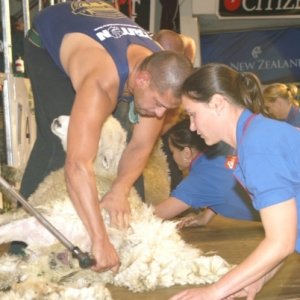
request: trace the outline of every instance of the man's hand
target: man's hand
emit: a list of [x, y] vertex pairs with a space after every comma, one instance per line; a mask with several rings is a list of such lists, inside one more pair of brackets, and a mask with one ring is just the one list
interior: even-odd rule
[[100, 205], [100, 209], [105, 208], [108, 212], [110, 217], [110, 221], [111, 225], [116, 227], [120, 229], [124, 229], [128, 228], [129, 224], [130, 210], [130, 206], [128, 200], [128, 196], [123, 194], [117, 193], [112, 190], [105, 194], [101, 200]]
[[95, 265], [93, 265], [91, 269], [98, 272], [104, 272], [110, 270], [114, 271], [112, 272], [117, 272], [120, 266], [120, 261], [117, 253], [113, 246], [110, 242], [108, 238], [106, 238], [98, 241], [94, 241], [92, 246], [92, 250], [93, 258], [94, 256], [96, 262]]

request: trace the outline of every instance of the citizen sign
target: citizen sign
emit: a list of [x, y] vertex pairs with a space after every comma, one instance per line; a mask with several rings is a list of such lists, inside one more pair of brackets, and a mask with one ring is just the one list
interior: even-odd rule
[[271, 18], [283, 16], [287, 16], [300, 17], [300, 0], [219, 0], [219, 9], [218, 13], [220, 17], [271, 17]]

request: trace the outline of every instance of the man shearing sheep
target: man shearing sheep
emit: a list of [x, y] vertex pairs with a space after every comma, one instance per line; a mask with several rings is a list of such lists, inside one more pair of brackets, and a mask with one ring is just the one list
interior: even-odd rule
[[[127, 227], [130, 211], [127, 199], [130, 189], [141, 173], [161, 131], [165, 112], [180, 105], [180, 86], [192, 70], [192, 65], [185, 56], [169, 51], [164, 51], [149, 37], [148, 33], [127, 17], [106, 3], [99, 1], [95, 2], [75, 1], [62, 3], [45, 8], [35, 18], [32, 29], [28, 33], [25, 43], [25, 63], [31, 82], [34, 95], [37, 125], [37, 139], [28, 162], [22, 182], [20, 191], [24, 197], [29, 197], [49, 172], [64, 166], [66, 183], [72, 201], [91, 238], [92, 246], [91, 251], [96, 261], [93, 267], [94, 271], [117, 270], [119, 266], [119, 258], [107, 235], [100, 212], [93, 165], [96, 154], [102, 126], [107, 117], [115, 111], [120, 99], [128, 99], [133, 104], [131, 114], [136, 120], [131, 138], [119, 164], [118, 175], [110, 190], [101, 200], [101, 207], [108, 210], [112, 223], [119, 227]], [[59, 140], [51, 133], [50, 126], [52, 120], [60, 115], [70, 115], [66, 158]]]

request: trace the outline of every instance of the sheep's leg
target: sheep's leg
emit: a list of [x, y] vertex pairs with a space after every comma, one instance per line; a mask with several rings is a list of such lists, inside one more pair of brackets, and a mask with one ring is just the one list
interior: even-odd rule
[[0, 227], [0, 244], [4, 243], [8, 243], [15, 240], [22, 241], [26, 243], [27, 243], [30, 236], [34, 236], [36, 234], [33, 232], [31, 232], [32, 226], [33, 228], [32, 223], [35, 221], [33, 217], [29, 217], [24, 219], [12, 221]]
[[25, 210], [18, 208], [20, 209], [15, 209], [10, 211], [6, 213], [0, 214], [0, 226], [7, 224], [13, 221], [21, 219], [29, 215], [24, 211]]

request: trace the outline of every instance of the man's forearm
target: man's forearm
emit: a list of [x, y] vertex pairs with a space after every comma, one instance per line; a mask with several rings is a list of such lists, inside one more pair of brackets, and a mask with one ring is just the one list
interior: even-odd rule
[[142, 173], [147, 163], [151, 151], [139, 148], [133, 148], [129, 147], [131, 148], [126, 148], [121, 158], [118, 169], [118, 174], [116, 179], [114, 180], [112, 188], [113, 190], [118, 191], [124, 194], [129, 194], [131, 188]]

